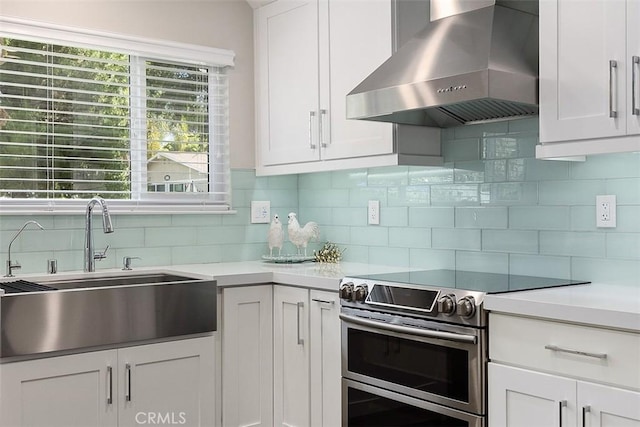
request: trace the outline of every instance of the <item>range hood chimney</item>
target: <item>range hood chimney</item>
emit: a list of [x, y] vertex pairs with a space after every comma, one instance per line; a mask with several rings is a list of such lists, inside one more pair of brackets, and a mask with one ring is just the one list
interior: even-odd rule
[[537, 2], [520, 0], [503, 1], [487, 0], [431, 0], [431, 22], [347, 95], [347, 118], [436, 127], [449, 127], [488, 121], [528, 117], [538, 115], [538, 29]]

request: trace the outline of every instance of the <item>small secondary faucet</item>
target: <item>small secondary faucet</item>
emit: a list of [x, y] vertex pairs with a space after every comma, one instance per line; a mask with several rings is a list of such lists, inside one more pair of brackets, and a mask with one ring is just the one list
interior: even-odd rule
[[92, 228], [92, 213], [93, 207], [98, 203], [102, 209], [103, 233], [111, 233], [114, 231], [106, 202], [102, 197], [96, 196], [89, 201], [87, 205], [85, 217], [85, 235], [84, 258], [84, 272], [95, 272], [95, 260], [98, 259], [100, 260], [105, 258], [108, 245], [104, 252], [96, 254], [94, 251]]
[[26, 222], [18, 231], [11, 240], [8, 247], [8, 258], [6, 264], [6, 272], [5, 277], [13, 277], [12, 270], [15, 269], [20, 269], [21, 265], [17, 262], [13, 263], [11, 260], [11, 245], [26, 227], [30, 224], [36, 225], [39, 229], [44, 230], [44, 228], [37, 222], [32, 220]]

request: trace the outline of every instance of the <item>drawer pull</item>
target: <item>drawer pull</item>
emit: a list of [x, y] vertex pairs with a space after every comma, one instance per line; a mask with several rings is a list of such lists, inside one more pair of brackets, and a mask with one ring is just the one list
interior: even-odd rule
[[559, 427], [562, 427], [563, 425], [563, 408], [566, 407], [567, 407], [567, 402], [566, 400], [563, 400], [559, 401], [558, 409], [559, 411]]
[[582, 407], [582, 426], [585, 427], [586, 427], [586, 421], [587, 415], [591, 410], [590, 404]]
[[595, 358], [604, 360], [608, 358], [606, 353], [596, 353], [588, 352], [577, 350], [563, 348], [555, 345], [545, 345], [545, 349], [553, 351], [566, 353], [578, 355]]

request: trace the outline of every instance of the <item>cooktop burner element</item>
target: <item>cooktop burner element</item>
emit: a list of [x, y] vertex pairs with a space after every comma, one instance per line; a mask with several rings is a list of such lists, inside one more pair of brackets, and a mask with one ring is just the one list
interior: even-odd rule
[[583, 284], [590, 282], [555, 278], [450, 270], [437, 270], [411, 271], [346, 277], [342, 280], [340, 288], [341, 307], [366, 311], [401, 315], [479, 327], [486, 327], [486, 314], [483, 309], [483, 301], [486, 294], [493, 294]]

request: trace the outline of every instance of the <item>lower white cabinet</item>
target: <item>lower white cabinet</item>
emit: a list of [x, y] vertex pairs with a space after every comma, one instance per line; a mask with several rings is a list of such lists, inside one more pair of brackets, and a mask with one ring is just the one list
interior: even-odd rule
[[640, 355], [640, 334], [631, 332], [529, 317], [492, 312], [489, 316], [488, 417], [489, 427], [640, 427], [640, 371], [637, 366]]
[[143, 424], [178, 424], [186, 426], [211, 426], [215, 423], [214, 386], [215, 381], [214, 344], [213, 337], [203, 337], [160, 343], [10, 363], [0, 364], [0, 427], [33, 426], [59, 427], [118, 426], [135, 426]]
[[334, 427], [340, 425], [340, 326], [338, 314], [339, 306], [337, 293], [280, 285], [262, 285], [258, 286], [227, 288], [223, 290], [223, 324], [222, 328], [223, 376], [223, 426], [319, 426]]
[[489, 406], [489, 427], [575, 427], [579, 426], [598, 427], [640, 427], [640, 393], [609, 386], [575, 380], [559, 376], [493, 363], [489, 363], [489, 386], [488, 390]]

